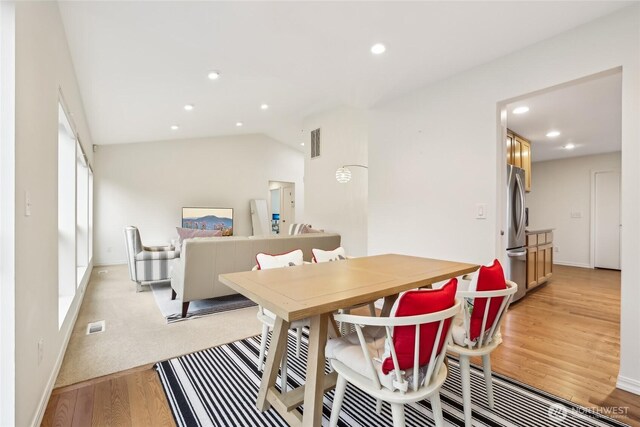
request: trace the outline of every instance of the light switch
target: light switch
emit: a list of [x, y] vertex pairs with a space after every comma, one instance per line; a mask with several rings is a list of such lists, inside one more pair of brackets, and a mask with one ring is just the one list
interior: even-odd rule
[[571, 211], [571, 218], [582, 218], [582, 212], [578, 211]]
[[31, 197], [29, 191], [25, 191], [25, 216], [31, 216], [31, 205], [32, 207], [31, 201]]
[[476, 206], [476, 214], [475, 218], [478, 219], [486, 219], [487, 217], [487, 204], [485, 203], [477, 203]]

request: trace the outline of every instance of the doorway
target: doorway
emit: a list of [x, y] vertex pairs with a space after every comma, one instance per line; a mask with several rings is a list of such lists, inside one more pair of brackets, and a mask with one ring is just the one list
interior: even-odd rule
[[269, 204], [270, 216], [272, 227], [271, 234], [287, 234], [291, 224], [295, 223], [295, 183], [291, 182], [275, 181], [269, 181]]
[[593, 173], [592, 222], [592, 266], [598, 268], [620, 270], [620, 242], [621, 219], [620, 180], [620, 171], [599, 171]]

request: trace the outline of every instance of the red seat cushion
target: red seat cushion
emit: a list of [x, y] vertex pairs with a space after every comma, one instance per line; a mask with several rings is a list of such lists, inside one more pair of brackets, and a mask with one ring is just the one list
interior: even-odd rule
[[[477, 273], [477, 283], [476, 292], [489, 291], [506, 289], [506, 283], [504, 273], [501, 264], [496, 258], [491, 266], [481, 266]], [[480, 298], [476, 297], [474, 301], [474, 305], [470, 320], [470, 340], [474, 341], [480, 336], [484, 314], [487, 302], [487, 298]], [[486, 322], [485, 331], [490, 330], [496, 318], [504, 297], [497, 297], [491, 299]]]
[[[448, 309], [454, 305], [458, 281], [454, 278], [441, 288], [436, 290], [421, 290], [409, 291], [401, 296], [396, 310], [395, 317], [411, 316], [432, 313]], [[401, 370], [413, 368], [415, 341], [415, 326], [395, 326], [393, 336], [393, 343]], [[421, 367], [428, 363], [435, 343], [439, 322], [420, 325], [420, 349], [419, 362]], [[444, 324], [437, 350], [438, 354], [443, 346], [451, 323], [451, 319], [447, 319]], [[386, 374], [393, 370], [394, 366], [392, 357], [387, 357], [382, 363], [382, 371]]]

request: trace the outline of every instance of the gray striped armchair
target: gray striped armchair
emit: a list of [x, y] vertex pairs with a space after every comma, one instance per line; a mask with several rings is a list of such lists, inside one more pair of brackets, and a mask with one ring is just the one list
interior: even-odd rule
[[180, 256], [179, 252], [172, 246], [143, 246], [138, 229], [133, 226], [128, 226], [124, 228], [130, 276], [131, 280], [137, 283], [137, 291], [139, 292], [143, 283], [171, 280], [170, 261]]

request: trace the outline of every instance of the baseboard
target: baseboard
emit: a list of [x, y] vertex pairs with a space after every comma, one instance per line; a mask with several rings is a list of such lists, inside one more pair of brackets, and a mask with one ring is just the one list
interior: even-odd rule
[[46, 408], [58, 375], [72, 334], [84, 299], [86, 289], [90, 280], [91, 274], [94, 267], [93, 264], [90, 264], [88, 273], [85, 273], [86, 281], [85, 279], [79, 289], [80, 295], [79, 300], [74, 310], [73, 317], [65, 334], [63, 346], [61, 348], [55, 363], [54, 368], [48, 380], [43, 394], [39, 403], [37, 411], [31, 425], [34, 426], [41, 426], [46, 409]]
[[566, 261], [562, 261], [554, 260], [553, 263], [557, 265], [567, 266], [583, 268], [587, 268], [591, 269], [591, 268], [590, 264], [586, 263], [579, 263]]
[[99, 261], [95, 263], [94, 268], [103, 267], [114, 266], [127, 264], [127, 260], [124, 260], [120, 261], [104, 261], [106, 262]]
[[628, 377], [618, 376], [616, 387], [622, 390], [630, 392], [640, 396], [640, 381], [635, 379], [627, 378]]

